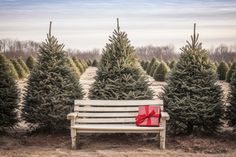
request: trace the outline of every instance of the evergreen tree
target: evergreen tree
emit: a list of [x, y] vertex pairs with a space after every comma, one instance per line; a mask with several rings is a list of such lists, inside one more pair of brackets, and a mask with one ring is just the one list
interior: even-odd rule
[[149, 64], [149, 61], [146, 61], [144, 64], [143, 68], [146, 72], [146, 70]]
[[67, 60], [67, 64], [68, 62], [70, 69], [71, 67], [71, 71], [76, 75], [74, 76], [78, 77], [78, 80], [81, 74], [80, 71], [77, 67], [75, 63], [72, 58], [68, 57]]
[[93, 65], [92, 64], [91, 60], [87, 60], [87, 65], [89, 66]]
[[226, 75], [228, 70], [228, 66], [225, 62], [221, 62], [218, 67], [217, 70], [219, 80], [225, 80], [226, 79]]
[[149, 75], [153, 77], [156, 69], [159, 67], [160, 64], [157, 60], [154, 62]]
[[14, 80], [18, 80], [19, 78], [18, 74], [14, 66], [10, 60], [6, 58], [6, 62], [7, 62], [9, 68], [8, 69], [9, 72], [11, 76]]
[[37, 61], [36, 60], [33, 56], [29, 56], [26, 61], [26, 64], [30, 71], [32, 71], [32, 70], [35, 66]]
[[236, 62], [233, 62], [230, 68], [227, 73], [226, 80], [229, 84], [231, 81], [231, 79], [232, 75], [236, 68]]
[[22, 111], [22, 118], [32, 126], [41, 129], [46, 129], [49, 131], [54, 131], [63, 129], [68, 127], [69, 123], [66, 118], [67, 114], [73, 111], [74, 99], [82, 99], [83, 95], [82, 89], [78, 79], [71, 70], [69, 66], [67, 61], [67, 57], [65, 51], [63, 50], [64, 46], [63, 44], [58, 44], [58, 40], [53, 36], [51, 36], [50, 30], [46, 40], [46, 41], [41, 44], [39, 51], [38, 61], [36, 67], [31, 71], [29, 79], [25, 97], [24, 98], [24, 105]]
[[23, 58], [18, 58], [17, 60], [18, 62], [21, 66], [27, 75], [28, 73], [29, 75], [29, 69], [25, 63], [22, 59]]
[[187, 45], [181, 49], [182, 53], [181, 52], [180, 57], [175, 67], [171, 72], [168, 78], [167, 83], [163, 90], [164, 91], [161, 95], [164, 101], [164, 107], [166, 111], [170, 114], [170, 130], [177, 134], [178, 133], [213, 133], [217, 131], [221, 125], [221, 119], [224, 114], [223, 111], [223, 104], [222, 100], [223, 96], [223, 93], [220, 86], [217, 83], [216, 85], [217, 79], [216, 75], [209, 64], [207, 51], [202, 48], [202, 44], [198, 42], [198, 37], [200, 36], [195, 34], [195, 24], [194, 27], [194, 33], [191, 37], [192, 42], [191, 43], [187, 41]]
[[157, 60], [154, 58], [153, 57], [148, 67], [147, 66], [147, 70], [146, 70], [148, 75], [150, 75], [150, 73], [152, 69], [153, 65]]
[[142, 67], [143, 69], [145, 62], [144, 60], [143, 60], [141, 60], [140, 64]]
[[236, 129], [236, 71], [234, 72], [233, 73], [231, 79], [230, 86], [231, 90], [228, 100], [229, 98], [229, 106], [228, 104], [227, 108], [226, 116], [228, 120], [228, 125], [235, 128], [233, 129]]
[[134, 49], [131, 45], [126, 33], [121, 31], [120, 30], [118, 22], [117, 23], [117, 29], [113, 31], [113, 35], [109, 38], [110, 43], [108, 43], [103, 51], [102, 57], [99, 64], [97, 72], [97, 76], [95, 77], [95, 81], [90, 89], [89, 94], [89, 99], [104, 99], [117, 100], [140, 99], [152, 99], [153, 95], [153, 91], [151, 90], [145, 76], [143, 76], [143, 70], [139, 68], [139, 64], [135, 57], [135, 53]]
[[98, 65], [98, 63], [96, 59], [95, 59], [92, 64], [93, 67], [97, 67]]
[[17, 116], [17, 112], [19, 100], [19, 94], [15, 80], [14, 80], [10, 71], [9, 61], [8, 60], [4, 55], [0, 54], [0, 129], [4, 129], [6, 127], [14, 127], [14, 126], [18, 121]]
[[213, 62], [209, 60], [209, 63], [214, 72], [216, 73], [217, 69], [217, 68], [214, 62]]
[[72, 57], [73, 60], [76, 66], [79, 70], [81, 74], [85, 71], [83, 67], [83, 66], [78, 59], [74, 56], [75, 57]]
[[171, 62], [169, 66], [170, 69], [173, 69], [176, 63], [176, 61], [174, 60], [172, 61]]
[[168, 73], [169, 72], [169, 68], [166, 64], [166, 63], [162, 61], [155, 71], [154, 74], [154, 76], [153, 76], [156, 81], [165, 81]]
[[23, 68], [19, 63], [17, 60], [13, 59], [11, 61], [14, 66], [14, 67], [17, 72], [19, 79], [23, 79], [27, 77], [27, 74]]
[[232, 64], [232, 62], [227, 62], [228, 67], [230, 68]]

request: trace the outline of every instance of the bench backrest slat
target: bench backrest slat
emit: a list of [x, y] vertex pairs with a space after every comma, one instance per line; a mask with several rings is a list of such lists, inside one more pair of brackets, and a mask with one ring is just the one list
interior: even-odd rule
[[149, 105], [163, 105], [163, 101], [161, 100], [75, 100], [75, 107], [76, 105], [93, 106], [132, 106]]
[[163, 101], [159, 100], [76, 100], [75, 103], [74, 111], [78, 113], [77, 115], [78, 115], [76, 119], [75, 120], [76, 123], [87, 124], [126, 124], [135, 123], [135, 117], [137, 116], [138, 112], [138, 107], [142, 105], [156, 105], [161, 106], [162, 111], [163, 109]]

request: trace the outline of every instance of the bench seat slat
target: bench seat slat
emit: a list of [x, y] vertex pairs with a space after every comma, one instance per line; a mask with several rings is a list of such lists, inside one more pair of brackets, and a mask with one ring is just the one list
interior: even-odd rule
[[75, 106], [77, 105], [88, 106], [86, 105], [91, 106], [132, 106], [149, 105], [161, 105], [159, 106], [163, 105], [163, 100], [75, 100]]
[[117, 131], [115, 132], [120, 131], [156, 131], [165, 129], [162, 127], [138, 127], [134, 124], [82, 124], [78, 125], [75, 125], [71, 127], [82, 131], [84, 130], [88, 130], [93, 131], [93, 130], [100, 131], [98, 130], [105, 131]]
[[88, 123], [92, 124], [101, 123], [135, 123], [135, 118], [76, 118], [75, 122], [78, 123]]

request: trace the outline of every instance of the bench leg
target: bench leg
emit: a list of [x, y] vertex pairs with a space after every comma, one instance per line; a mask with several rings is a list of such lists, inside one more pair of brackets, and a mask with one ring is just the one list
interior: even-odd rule
[[166, 135], [166, 131], [164, 130], [160, 132], [160, 147], [161, 149], [165, 149], [165, 143]]
[[71, 129], [71, 135], [72, 145], [72, 149], [76, 150], [74, 149], [78, 148], [76, 146], [76, 140], [77, 138], [76, 133], [76, 129]]

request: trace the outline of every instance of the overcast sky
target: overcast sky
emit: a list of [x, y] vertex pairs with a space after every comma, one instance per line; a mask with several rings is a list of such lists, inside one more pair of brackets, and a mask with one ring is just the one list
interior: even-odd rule
[[95, 48], [103, 48], [108, 40], [108, 36], [112, 34], [113, 30], [116, 26], [116, 17], [120, 17], [120, 26], [122, 30], [126, 31], [130, 40], [132, 45], [137, 46], [152, 45], [156, 46], [169, 45], [174, 45], [177, 49], [183, 46], [192, 33], [193, 23], [197, 22], [197, 30], [200, 34], [200, 39], [203, 43], [203, 47], [210, 48], [219, 44], [224, 43], [229, 45], [236, 44], [236, 0], [178, 0], [125, 0], [0, 0], [0, 38], [9, 38], [23, 40], [32, 40], [40, 42], [44, 40], [48, 31], [49, 20], [53, 20], [53, 34], [62, 42], [66, 45], [66, 48], [74, 48], [84, 50]]

